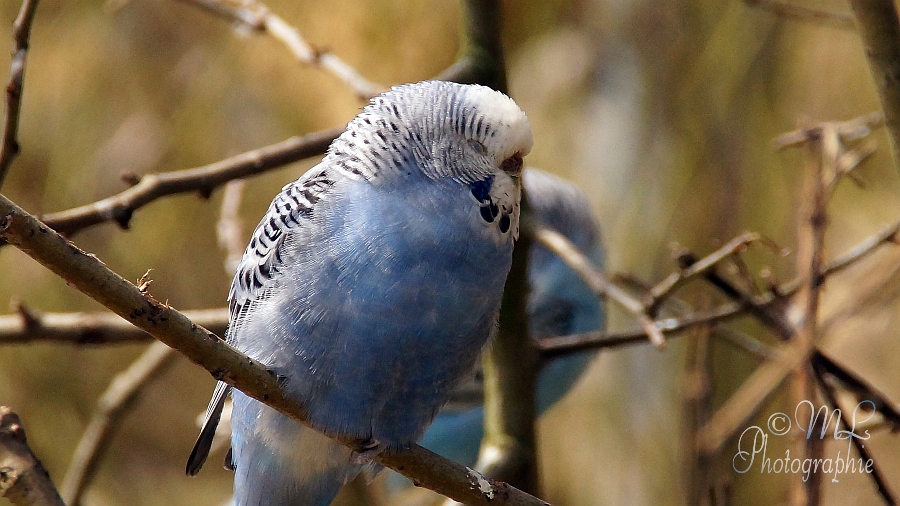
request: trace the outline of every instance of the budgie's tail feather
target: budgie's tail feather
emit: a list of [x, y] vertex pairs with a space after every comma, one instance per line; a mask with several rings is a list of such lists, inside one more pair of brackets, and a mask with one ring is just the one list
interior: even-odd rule
[[234, 461], [237, 465], [235, 472], [235, 506], [328, 506], [337, 494], [342, 485], [357, 475], [364, 466], [351, 464], [351, 450], [323, 435], [235, 391], [234, 397], [233, 440]]
[[217, 383], [210, 403], [208, 407], [202, 429], [189, 458], [186, 467], [186, 473], [192, 476], [197, 474], [206, 460], [212, 445], [227, 396], [231, 392], [231, 387], [221, 381]]

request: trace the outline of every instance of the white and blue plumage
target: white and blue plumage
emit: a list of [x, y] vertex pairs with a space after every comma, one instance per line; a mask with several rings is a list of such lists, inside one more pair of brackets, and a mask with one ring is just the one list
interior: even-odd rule
[[[534, 243], [529, 253], [528, 274], [529, 296], [528, 301], [529, 331], [534, 339], [588, 332], [602, 329], [604, 324], [604, 312], [602, 303], [576, 273], [540, 244]], [[535, 169], [526, 169], [523, 174], [523, 185], [531, 211], [537, 221], [563, 234], [599, 268], [603, 265], [604, 254], [599, 229], [593, 219], [586, 196], [572, 183]], [[454, 410], [446, 409], [438, 415], [421, 442], [426, 448], [469, 467], [474, 467], [483, 435], [484, 410], [482, 406]], [[538, 378], [536, 397], [538, 414], [543, 413], [566, 393], [578, 379], [594, 354], [589, 352], [552, 360], [544, 365]], [[392, 488], [400, 484], [392, 479]]]
[[[530, 151], [532, 140], [528, 119], [509, 97], [485, 87], [432, 81], [400, 86], [374, 99], [332, 145], [323, 161], [280, 192], [258, 226], [240, 264], [229, 295], [231, 318], [227, 341], [285, 378], [283, 389], [305, 407], [311, 425], [324, 433], [358, 439], [360, 455], [235, 390], [233, 396], [231, 463], [235, 469], [235, 505], [328, 505], [342, 484], [357, 474], [376, 452], [419, 440], [458, 382], [471, 370], [484, 344], [495, 331], [500, 301], [518, 228], [522, 157]], [[188, 463], [188, 473], [196, 473], [206, 457], [228, 388], [220, 383], [211, 402], [206, 423]]]

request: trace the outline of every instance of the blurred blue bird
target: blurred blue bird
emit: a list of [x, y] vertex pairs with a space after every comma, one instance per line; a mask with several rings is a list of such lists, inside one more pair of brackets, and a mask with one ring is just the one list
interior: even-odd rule
[[[602, 303], [583, 281], [555, 255], [539, 244], [534, 243], [529, 253], [528, 278], [530, 292], [528, 302], [529, 329], [533, 339], [594, 331], [604, 327], [604, 312]], [[524, 171], [523, 184], [530, 208], [537, 221], [563, 234], [599, 268], [603, 266], [604, 254], [599, 230], [592, 216], [587, 198], [574, 184], [539, 170], [529, 168]], [[464, 465], [474, 468], [483, 435], [484, 410], [482, 406], [474, 407], [450, 405], [438, 415], [421, 442], [422, 446]], [[538, 414], [543, 413], [563, 396], [575, 383], [594, 354], [589, 352], [553, 360], [544, 365], [539, 375], [536, 396]], [[410, 481], [391, 479], [391, 489]]]
[[[236, 506], [287, 505], [328, 506], [341, 486], [367, 466], [378, 452], [418, 441], [456, 385], [472, 369], [485, 343], [495, 332], [501, 296], [518, 231], [521, 170], [524, 156], [531, 150], [532, 136], [527, 117], [510, 98], [486, 87], [430, 81], [396, 87], [372, 100], [330, 147], [323, 161], [279, 193], [256, 229], [240, 263], [229, 294], [231, 318], [226, 340], [284, 378], [283, 389], [306, 409], [311, 426], [327, 434], [359, 440], [356, 452], [234, 390], [230, 463], [235, 471], [234, 489]], [[204, 427], [187, 464], [188, 474], [195, 474], [206, 459], [229, 387], [220, 382], [211, 400]]]

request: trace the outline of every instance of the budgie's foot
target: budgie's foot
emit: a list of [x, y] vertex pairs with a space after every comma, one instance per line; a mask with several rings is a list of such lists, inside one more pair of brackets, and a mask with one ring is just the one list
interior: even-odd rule
[[385, 447], [377, 440], [372, 439], [358, 441], [357, 446], [352, 452], [350, 460], [353, 465], [364, 465], [370, 463], [377, 455], [383, 451]]

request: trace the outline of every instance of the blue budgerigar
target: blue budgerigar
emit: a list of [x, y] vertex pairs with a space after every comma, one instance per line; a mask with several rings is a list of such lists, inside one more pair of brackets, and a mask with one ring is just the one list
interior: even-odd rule
[[[533, 338], [542, 338], [600, 330], [604, 324], [603, 304], [578, 275], [558, 257], [536, 242], [529, 253], [528, 273], [529, 295], [528, 303], [529, 329]], [[590, 258], [597, 268], [602, 267], [604, 256], [600, 232], [592, 216], [587, 198], [574, 184], [542, 171], [529, 168], [524, 171], [522, 181], [531, 211], [537, 221], [561, 233]], [[475, 466], [483, 433], [484, 414], [483, 407], [454, 406], [441, 412], [426, 433], [421, 443], [425, 447], [467, 466]], [[588, 352], [550, 361], [542, 367], [537, 386], [537, 411], [541, 414], [563, 396], [577, 380], [594, 354]], [[392, 488], [399, 485], [398, 480], [391, 480]]]
[[[255, 231], [238, 268], [229, 296], [231, 318], [227, 341], [285, 378], [283, 389], [308, 411], [310, 424], [323, 433], [354, 438], [360, 442], [358, 453], [234, 390], [230, 463], [235, 469], [234, 493], [236, 506], [287, 505], [328, 506], [342, 484], [357, 474], [378, 451], [418, 441], [454, 388], [472, 368], [483, 346], [495, 331], [501, 297], [518, 228], [521, 170], [533, 141], [527, 117], [510, 98], [486, 87], [430, 81], [396, 87], [372, 100], [333, 143], [323, 161], [280, 192]], [[204, 461], [229, 387], [217, 385], [203, 430], [187, 465], [193, 475]]]

